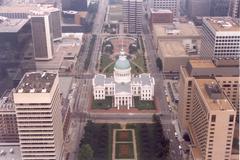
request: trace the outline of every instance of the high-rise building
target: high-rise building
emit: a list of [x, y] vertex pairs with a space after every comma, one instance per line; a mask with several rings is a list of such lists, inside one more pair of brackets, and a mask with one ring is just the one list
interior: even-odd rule
[[193, 142], [192, 147], [190, 147], [191, 152], [190, 152], [193, 159], [216, 160], [230, 160], [231, 158], [232, 145], [234, 133], [234, 129], [236, 116], [236, 112], [231, 103], [222, 91], [215, 79], [200, 79], [194, 79], [193, 84], [192, 82], [193, 89], [191, 101], [192, 101], [192, 111], [190, 119], [189, 127], [189, 131]]
[[123, 17], [124, 31], [127, 33], [141, 33], [142, 29], [142, 16], [143, 0], [123, 0]]
[[19, 143], [18, 132], [18, 130], [16, 118], [15, 107], [13, 102], [12, 93], [9, 93], [5, 95], [0, 99], [0, 143], [10, 144], [15, 143]]
[[181, 92], [179, 99], [178, 110], [178, 118], [179, 122], [182, 132], [185, 132], [189, 126], [189, 124], [191, 121], [191, 115], [193, 110], [192, 105], [193, 107], [193, 95], [194, 91], [193, 88], [193, 84], [195, 79], [211, 78], [218, 83], [225, 95], [226, 95], [233, 105], [239, 116], [239, 98], [240, 100], [239, 93], [240, 88], [239, 81], [239, 69], [238, 71], [239, 64], [238, 60], [230, 59], [225, 59], [205, 60], [198, 60], [190, 60], [188, 64], [180, 67], [180, 76], [179, 89]]
[[62, 6], [63, 10], [68, 10], [83, 11], [87, 11], [90, 1], [91, 0], [62, 0]]
[[240, 56], [240, 34], [239, 30], [240, 26], [239, 22], [235, 21], [233, 18], [229, 17], [205, 17], [203, 18], [202, 37], [202, 43], [201, 47], [200, 56], [204, 58], [223, 58], [228, 57], [239, 58]]
[[190, 18], [194, 18], [198, 16], [210, 16], [210, 0], [189, 0], [186, 2], [187, 14]]
[[230, 4], [229, 15], [230, 16], [234, 18], [240, 18], [240, 0], [230, 0]]
[[16, 112], [17, 122], [19, 137], [22, 159], [24, 160], [28, 160], [32, 159], [37, 160], [59, 160], [61, 155], [63, 142], [63, 128], [61, 110], [61, 102], [59, 90], [59, 79], [57, 73], [43, 72], [29, 72], [26, 73], [14, 92], [13, 95]]
[[37, 60], [49, 60], [53, 58], [53, 40], [51, 36], [50, 25], [49, 15], [43, 14], [36, 14], [31, 17], [31, 21], [33, 40], [33, 44], [35, 56], [36, 61]]
[[210, 16], [228, 16], [228, 14], [230, 6], [230, 1], [228, 0], [211, 0]]
[[149, 8], [160, 9], [168, 9], [172, 11], [174, 16], [175, 17], [179, 15], [180, 1], [181, 0], [148, 0], [148, 6]]
[[61, 19], [61, 13], [59, 9], [55, 8], [51, 5], [47, 5], [27, 4], [18, 4], [20, 5], [10, 6], [6, 6], [0, 7], [0, 16], [2, 16], [6, 17], [10, 19], [31, 19], [32, 30], [35, 59], [40, 60], [47, 60], [52, 59], [53, 55], [53, 41], [56, 40], [61, 39], [62, 34]]
[[10, 19], [6, 17], [0, 17], [0, 78], [0, 96], [7, 89], [11, 89], [14, 87], [16, 87], [25, 72], [30, 71], [34, 71], [36, 68], [33, 51], [32, 39], [31, 26], [29, 19]]

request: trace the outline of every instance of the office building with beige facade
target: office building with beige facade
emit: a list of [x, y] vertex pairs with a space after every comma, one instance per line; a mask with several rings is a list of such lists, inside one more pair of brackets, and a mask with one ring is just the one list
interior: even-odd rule
[[14, 101], [16, 112], [17, 121], [19, 137], [22, 159], [24, 160], [28, 160], [32, 159], [37, 160], [59, 160], [61, 156], [62, 149], [63, 143], [63, 128], [61, 110], [61, 102], [59, 90], [59, 79], [57, 73], [43, 72], [30, 72], [25, 74], [23, 78], [20, 82], [13, 94]]
[[215, 79], [206, 79], [194, 79], [193, 83], [192, 106], [191, 116], [189, 126], [189, 131], [192, 138], [192, 145], [190, 148], [191, 152], [190, 153], [191, 158], [195, 160], [231, 160], [232, 146], [236, 114], [236, 111], [229, 100], [220, 87]]
[[201, 38], [201, 37], [197, 29], [192, 23], [184, 22], [177, 22], [179, 23], [173, 22], [175, 23], [161, 24], [153, 24], [153, 34], [154, 44], [157, 48], [158, 56], [161, 58], [163, 67], [163, 71], [165, 75], [172, 74], [178, 74], [180, 70], [180, 66], [182, 65], [186, 65], [189, 59], [194, 59], [198, 57], [200, 52]]
[[239, 31], [240, 25], [238, 21], [231, 17], [204, 17], [203, 19], [202, 32], [202, 38], [201, 51], [200, 53], [201, 57], [206, 58], [204, 59], [213, 58], [239, 58], [240, 56], [240, 33]]
[[193, 99], [193, 83], [194, 79], [203, 78], [214, 78], [217, 82], [233, 105], [239, 115], [239, 92], [240, 88], [239, 81], [238, 60], [222, 60], [224, 59], [218, 60], [219, 59], [211, 60], [203, 60], [197, 59], [199, 60], [190, 60], [186, 66], [181, 66], [180, 72], [180, 76], [179, 89], [181, 92], [179, 99], [178, 110], [178, 117], [182, 131], [187, 129], [190, 122], [192, 108], [191, 107], [193, 104], [192, 97]]

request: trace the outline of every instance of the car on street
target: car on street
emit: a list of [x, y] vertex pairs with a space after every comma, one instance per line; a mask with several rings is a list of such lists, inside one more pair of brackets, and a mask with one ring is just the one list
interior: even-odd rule
[[180, 145], [178, 146], [179, 150], [182, 150], [182, 146]]
[[175, 137], [177, 138], [178, 136], [177, 132], [174, 132]]

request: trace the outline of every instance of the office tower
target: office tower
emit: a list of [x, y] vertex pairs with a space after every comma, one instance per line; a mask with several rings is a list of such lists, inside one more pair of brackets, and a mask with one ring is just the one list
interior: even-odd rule
[[181, 0], [148, 0], [148, 6], [149, 8], [160, 9], [168, 9], [172, 11], [174, 16], [175, 17], [179, 15], [180, 1]]
[[227, 16], [229, 11], [230, 3], [230, 1], [228, 0], [211, 0], [210, 16]]
[[201, 47], [200, 56], [204, 58], [215, 58], [213, 57], [222, 58], [228, 57], [239, 58], [240, 56], [240, 34], [239, 30], [240, 26], [239, 22], [235, 21], [234, 20], [233, 18], [229, 17], [205, 17], [203, 18], [202, 37], [202, 43]]
[[50, 9], [49, 17], [50, 27], [50, 31], [52, 34], [52, 38], [53, 40], [57, 40], [61, 39], [62, 35], [61, 19], [61, 14], [60, 10], [59, 10], [55, 8], [51, 10]]
[[193, 86], [192, 99], [191, 97], [192, 105], [192, 112], [190, 120], [189, 131], [192, 138], [193, 142], [191, 149], [191, 155], [193, 159], [216, 160], [230, 160], [231, 156], [233, 137], [235, 124], [236, 112], [231, 103], [222, 91], [215, 79], [203, 79], [199, 78], [194, 80], [192, 84]]
[[198, 16], [210, 16], [210, 0], [189, 0], [186, 2], [187, 14], [190, 18], [194, 18]]
[[91, 0], [62, 0], [62, 6], [63, 10], [68, 10], [83, 11], [87, 11], [90, 1]]
[[155, 23], [172, 23], [173, 21], [173, 14], [171, 10], [163, 9], [155, 9], [151, 8], [150, 11], [150, 25], [152, 28], [152, 24]]
[[123, 0], [123, 19], [124, 29], [125, 33], [141, 33], [142, 29], [142, 14], [143, 0]]
[[63, 128], [61, 112], [61, 102], [59, 90], [59, 79], [57, 73], [43, 72], [30, 72], [26, 73], [13, 94], [14, 102], [15, 105], [20, 144], [21, 150], [22, 160], [28, 160], [32, 159], [37, 160], [43, 159], [50, 160], [58, 160], [60, 159], [63, 142]]
[[229, 15], [230, 16], [234, 18], [240, 18], [240, 0], [230, 0], [230, 4]]
[[18, 130], [16, 118], [15, 107], [13, 101], [12, 95], [11, 91], [10, 93], [8, 92], [7, 94], [3, 95], [3, 96], [0, 100], [0, 144], [5, 143], [10, 145], [10, 143], [19, 143], [18, 132]]
[[40, 14], [38, 15], [36, 14], [31, 17], [31, 22], [33, 39], [35, 58], [37, 60], [49, 60], [53, 58], [53, 47], [50, 29], [50, 24], [49, 15]]
[[239, 116], [239, 91], [240, 87], [239, 82], [239, 69], [238, 71], [239, 64], [239, 60], [229, 59], [223, 59], [205, 60], [198, 60], [190, 60], [188, 64], [180, 67], [180, 76], [179, 89], [181, 92], [179, 99], [178, 112], [178, 117], [179, 123], [181, 127], [182, 132], [186, 131], [191, 121], [191, 117], [193, 102], [193, 92], [194, 94], [193, 86], [194, 80], [201, 78], [201, 79], [205, 78], [209, 79], [210, 78], [214, 79], [218, 84], [224, 93], [232, 103]]
[[36, 68], [34, 57], [32, 44], [32, 40], [31, 25], [29, 19], [11, 19], [4, 17], [0, 17], [0, 78], [0, 96], [7, 89], [11, 89], [14, 87], [16, 87], [25, 72], [30, 71], [34, 71]]

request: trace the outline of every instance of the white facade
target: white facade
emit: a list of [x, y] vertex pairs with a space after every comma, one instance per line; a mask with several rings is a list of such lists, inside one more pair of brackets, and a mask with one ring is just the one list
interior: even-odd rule
[[141, 33], [142, 29], [142, 17], [143, 10], [142, 12], [143, 6], [143, 0], [123, 0], [123, 19], [124, 29], [126, 33]]
[[179, 15], [180, 1], [181, 0], [148, 0], [148, 8], [163, 9], [168, 9], [172, 11], [174, 16], [175, 16], [175, 17]]
[[95, 75], [93, 79], [93, 91], [94, 99], [97, 100], [103, 100], [108, 96], [110, 96], [114, 98], [114, 104], [113, 106], [118, 108], [122, 107], [126, 107], [129, 109], [130, 107], [134, 107], [133, 105], [134, 97], [140, 97], [140, 100], [145, 100], [149, 101], [153, 100], [154, 92], [154, 87], [155, 83], [154, 78], [150, 76], [150, 74], [145, 73], [141, 74], [134, 78], [131, 74], [131, 67], [129, 62], [123, 52], [122, 52], [115, 64], [114, 71], [114, 76], [112, 77], [106, 77], [106, 75], [100, 74]]
[[202, 58], [239, 58], [240, 56], [240, 37], [239, 26], [240, 28], [239, 22], [233, 20], [232, 18], [228, 17], [207, 17], [203, 18], [203, 36], [200, 54]]
[[24, 77], [19, 84], [16, 90], [13, 94], [16, 111], [17, 122], [19, 137], [22, 159], [25, 160], [60, 160], [61, 156], [63, 141], [63, 128], [61, 110], [61, 102], [59, 90], [58, 77], [56, 73], [36, 72], [31, 73], [26, 73]]

